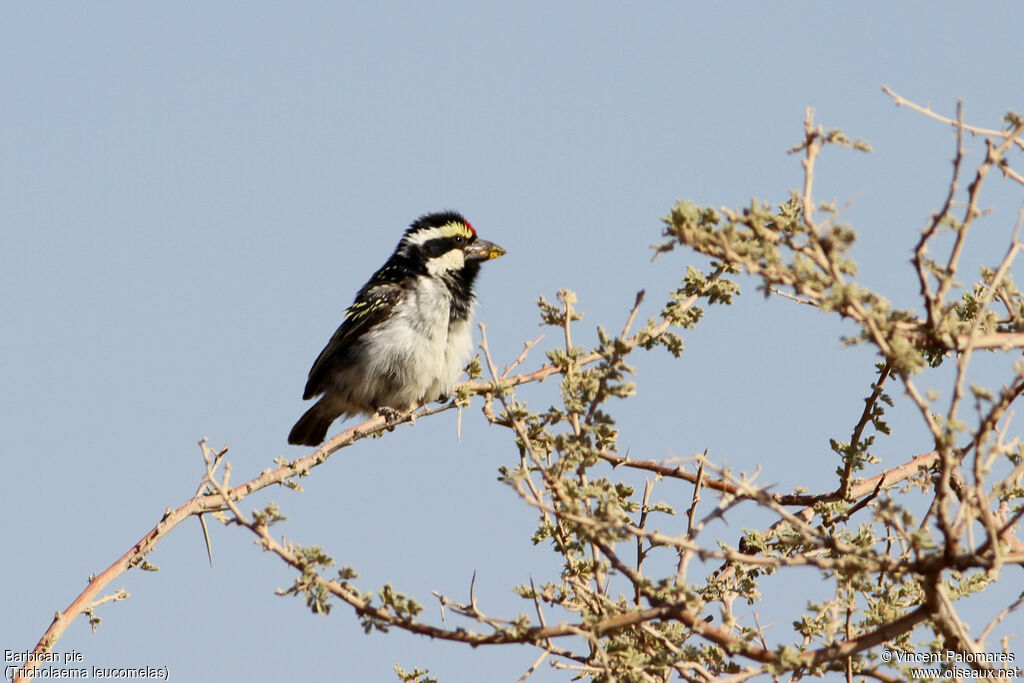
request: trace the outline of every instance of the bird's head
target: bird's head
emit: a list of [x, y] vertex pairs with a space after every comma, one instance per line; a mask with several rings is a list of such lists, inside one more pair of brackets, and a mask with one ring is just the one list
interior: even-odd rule
[[437, 276], [462, 271], [471, 263], [473, 271], [482, 262], [500, 257], [507, 252], [501, 247], [488, 241], [479, 239], [471, 223], [460, 214], [452, 211], [446, 211], [420, 216], [405, 233], [398, 247], [398, 253], [411, 261], [423, 263], [428, 273]]

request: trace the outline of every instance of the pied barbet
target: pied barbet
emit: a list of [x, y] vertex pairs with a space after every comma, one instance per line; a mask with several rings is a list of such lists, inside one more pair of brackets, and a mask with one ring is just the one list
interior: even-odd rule
[[311, 367], [302, 399], [320, 398], [295, 424], [288, 437], [288, 443], [311, 446], [322, 443], [331, 424], [338, 418], [381, 413], [387, 416], [427, 400], [443, 400], [452, 393], [456, 379], [472, 351], [471, 319], [474, 302], [473, 286], [482, 262], [503, 256], [506, 252], [500, 246], [478, 238], [474, 227], [457, 212], [447, 211], [421, 216], [407, 229], [391, 257], [359, 291], [336, 332]]

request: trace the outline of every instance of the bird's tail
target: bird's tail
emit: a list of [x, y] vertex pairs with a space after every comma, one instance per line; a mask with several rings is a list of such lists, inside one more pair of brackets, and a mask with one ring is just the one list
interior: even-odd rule
[[331, 410], [322, 399], [307, 410], [292, 428], [288, 437], [288, 443], [297, 445], [316, 446], [321, 444], [325, 439], [329, 427], [340, 414]]

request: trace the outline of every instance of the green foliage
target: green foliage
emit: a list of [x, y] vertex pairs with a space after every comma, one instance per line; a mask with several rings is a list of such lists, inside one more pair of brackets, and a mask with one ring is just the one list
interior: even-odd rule
[[378, 590], [376, 605], [370, 595], [363, 596], [369, 607], [360, 617], [363, 628], [366, 633], [373, 631], [388, 632], [393, 622], [391, 618], [383, 618], [369, 609], [375, 607], [383, 608], [387, 614], [400, 620], [409, 621], [422, 612], [423, 608], [417, 601], [402, 593], [397, 591], [388, 583]]
[[427, 676], [429, 670], [417, 668], [410, 672], [404, 671], [397, 663], [394, 668], [396, 674], [400, 680], [406, 683], [438, 683], [438, 679]]
[[289, 550], [297, 559], [297, 565], [301, 572], [288, 589], [277, 590], [279, 595], [304, 595], [306, 606], [315, 614], [329, 614], [331, 607], [329, 600], [330, 594], [327, 588], [319, 579], [318, 569], [334, 566], [334, 560], [323, 552], [322, 548], [318, 546], [303, 547], [295, 544], [289, 546]]
[[280, 511], [279, 507], [275, 503], [270, 503], [261, 510], [253, 511], [253, 520], [255, 525], [266, 528], [287, 519]]

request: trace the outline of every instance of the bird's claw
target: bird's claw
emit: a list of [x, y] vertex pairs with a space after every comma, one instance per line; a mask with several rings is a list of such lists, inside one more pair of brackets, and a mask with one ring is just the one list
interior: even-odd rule
[[382, 415], [387, 423], [395, 422], [403, 415], [402, 411], [397, 410], [388, 406], [381, 406], [377, 408], [378, 414]]

